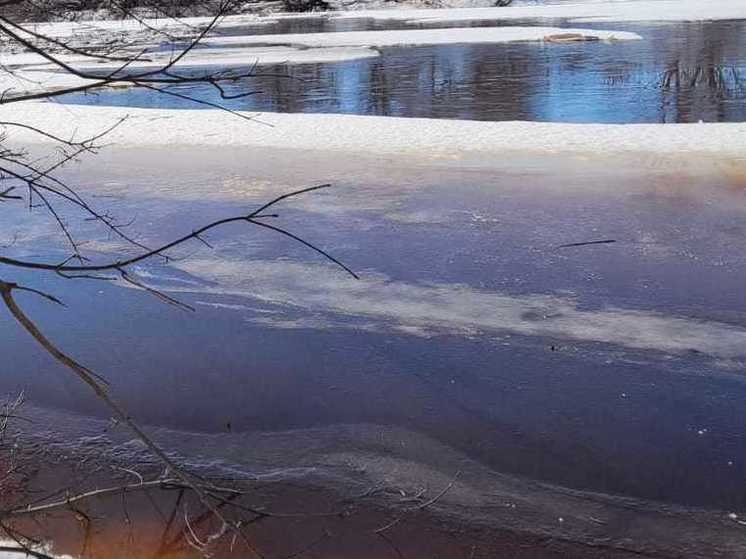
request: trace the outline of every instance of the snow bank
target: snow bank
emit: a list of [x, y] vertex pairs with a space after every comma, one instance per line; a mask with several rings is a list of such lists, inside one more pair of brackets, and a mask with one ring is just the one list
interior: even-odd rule
[[[746, 19], [746, 2], [739, 0], [599, 0], [584, 2], [538, 4], [504, 7], [426, 9], [408, 8], [303, 13], [299, 14], [273, 14], [269, 16], [243, 15], [227, 16], [220, 21], [219, 26], [224, 29], [253, 25], [271, 24], [279, 19], [319, 17], [346, 18], [370, 18], [384, 20], [397, 20], [436, 23], [444, 22], [485, 20], [548, 19], [562, 19], [578, 22], [632, 22], [655, 21], [662, 22]], [[168, 18], [143, 20], [147, 26], [133, 20], [113, 20], [73, 22], [56, 22], [33, 24], [35, 30], [56, 37], [104, 31], [110, 33], [138, 31], [146, 31], [147, 27], [172, 32], [180, 30], [192, 31], [194, 27], [206, 26], [211, 21], [210, 17], [183, 18], [177, 22]], [[455, 0], [454, 3], [466, 4], [466, 0]]]
[[[224, 112], [207, 110], [124, 109], [115, 107], [63, 106], [51, 103], [27, 103], [0, 107], [0, 120], [11, 120], [41, 127], [56, 134], [80, 137], [96, 133], [116, 122], [124, 114], [130, 118], [107, 137], [107, 141], [126, 146], [161, 146], [178, 145], [237, 146], [337, 151], [342, 152], [452, 158], [470, 155], [502, 158], [509, 151], [550, 154], [572, 153], [609, 155], [631, 153], [692, 156], [696, 155], [746, 159], [746, 123], [704, 124], [643, 124], [623, 125], [522, 122], [489, 122], [320, 114], [243, 113], [255, 119], [253, 123]], [[14, 129], [8, 131], [12, 141], [36, 143], [48, 141], [28, 131]]]
[[630, 0], [628, 1], [603, 1], [580, 3], [546, 4], [497, 8], [408, 9], [365, 10], [334, 13], [333, 17], [344, 18], [369, 18], [383, 20], [397, 20], [424, 23], [429, 23], [486, 20], [549, 19], [563, 19], [575, 22], [630, 22], [657, 21], [662, 22], [746, 19], [746, 2], [739, 0]]
[[213, 46], [264, 44], [279, 44], [302, 45], [306, 47], [340, 47], [367, 46], [384, 47], [410, 45], [427, 45], [485, 43], [499, 43], [525, 41], [541, 41], [554, 35], [572, 34], [579, 40], [638, 40], [642, 38], [635, 33], [625, 32], [549, 27], [485, 27], [481, 28], [457, 28], [435, 29], [370, 31], [317, 33], [262, 35], [256, 36], [221, 37], [208, 39], [205, 44]]
[[[86, 35], [102, 33], [117, 33], [150, 32], [154, 30], [172, 33], [182, 32], [192, 34], [197, 29], [208, 25], [213, 21], [213, 17], [191, 17], [178, 19], [166, 18], [136, 20], [132, 19], [45, 22], [23, 24], [27, 29], [52, 37], [68, 37], [78, 35]], [[252, 25], [265, 25], [273, 23], [274, 19], [252, 15], [236, 15], [223, 17], [218, 24], [222, 29]]]

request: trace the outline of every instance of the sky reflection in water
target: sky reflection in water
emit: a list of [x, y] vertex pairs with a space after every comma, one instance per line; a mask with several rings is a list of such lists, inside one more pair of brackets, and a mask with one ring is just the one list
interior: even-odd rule
[[[381, 57], [339, 63], [262, 67], [267, 75], [228, 86], [228, 94], [253, 90], [259, 94], [223, 103], [232, 109], [247, 110], [365, 114], [393, 116], [487, 120], [528, 120], [570, 122], [634, 123], [647, 122], [730, 122], [746, 120], [746, 25], [742, 22], [716, 22], [699, 24], [646, 25], [604, 24], [600, 28], [635, 31], [645, 40], [616, 43], [458, 45], [381, 49]], [[148, 90], [112, 90], [89, 96], [73, 94], [64, 98], [65, 102], [144, 107], [195, 108], [204, 107], [176, 97], [160, 95]], [[259, 28], [262, 33], [310, 29], [323, 32], [331, 23], [321, 20], [310, 22], [299, 20], [289, 28], [287, 23]], [[216, 102], [223, 102], [212, 88], [192, 85], [176, 88], [177, 92]], [[343, 29], [403, 27], [403, 23], [365, 22], [343, 24]], [[277, 77], [278, 72], [301, 80]]]

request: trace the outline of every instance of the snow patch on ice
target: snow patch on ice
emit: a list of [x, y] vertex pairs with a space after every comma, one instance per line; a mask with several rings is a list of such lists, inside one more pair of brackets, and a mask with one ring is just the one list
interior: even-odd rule
[[506, 333], [604, 343], [636, 350], [650, 350], [677, 354], [694, 351], [722, 359], [746, 358], [746, 329], [718, 322], [664, 314], [659, 312], [611, 307], [592, 310], [583, 310], [576, 299], [548, 294], [517, 295], [473, 288], [467, 285], [444, 283], [422, 284], [391, 280], [380, 274], [364, 274], [360, 280], [351, 279], [325, 265], [282, 261], [234, 260], [210, 258], [194, 258], [173, 264], [180, 269], [213, 284], [198, 292], [239, 297], [287, 307], [294, 315], [299, 311], [309, 313], [307, 317], [294, 318], [287, 314], [257, 317], [258, 323], [279, 328], [363, 328], [385, 332], [396, 331], [416, 336], [502, 334]]
[[425, 45], [496, 43], [532, 41], [542, 41], [554, 35], [571, 34], [579, 39], [612, 41], [641, 40], [640, 35], [631, 32], [562, 28], [554, 27], [512, 27], [487, 27], [369, 31], [287, 34], [211, 38], [206, 40], [204, 44], [213, 46], [263, 44], [281, 44], [302, 45], [306, 47], [342, 47], [365, 46], [383, 47]]
[[[195, 50], [173, 67], [178, 69], [191, 68], [218, 67], [226, 69], [243, 68], [247, 71], [255, 66], [332, 63], [378, 57], [380, 53], [368, 47], [325, 47], [310, 49], [285, 46], [256, 47], [208, 48]], [[65, 89], [95, 83], [97, 79], [86, 79], [64, 72], [60, 72], [37, 55], [26, 53], [3, 55], [4, 66], [13, 68], [13, 72], [0, 72], [0, 88], [7, 96]], [[59, 59], [80, 71], [98, 75], [118, 69], [122, 64], [92, 62], [90, 58], [60, 55]], [[172, 58], [171, 52], [149, 53], [146, 60], [134, 62], [128, 66], [128, 72], [165, 67]], [[113, 82], [107, 87], [130, 87], [127, 83]]]

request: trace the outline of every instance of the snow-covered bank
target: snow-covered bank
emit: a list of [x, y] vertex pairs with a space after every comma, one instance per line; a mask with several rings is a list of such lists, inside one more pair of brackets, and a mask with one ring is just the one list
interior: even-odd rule
[[[543, 20], [562, 19], [575, 23], [586, 22], [674, 22], [746, 19], [746, 3], [738, 0], [630, 0], [628, 1], [600, 1], [581, 3], [542, 4], [526, 6], [466, 8], [426, 9], [413, 9], [409, 8], [378, 10], [363, 10], [339, 12], [334, 13], [332, 17], [351, 18], [370, 18], [384, 20], [396, 20], [427, 23], [486, 20], [505, 21], [525, 19], [539, 19]], [[293, 14], [282, 17], [295, 17]]]
[[206, 45], [215, 46], [264, 44], [283, 44], [302, 45], [306, 47], [356, 47], [363, 46], [384, 47], [414, 45], [466, 44], [485, 43], [498, 43], [551, 40], [558, 35], [568, 40], [602, 40], [607, 41], [638, 40], [642, 38], [637, 33], [615, 31], [561, 28], [553, 27], [484, 27], [482, 28], [457, 28], [414, 30], [396, 30], [289, 34], [228, 37], [219, 37], [206, 40]]
[[[708, 21], [737, 19], [746, 19], [746, 3], [739, 0], [641, 0], [612, 1], [604, 0], [555, 3], [550, 2], [504, 7], [475, 7], [480, 1], [446, 0], [442, 8], [415, 8], [416, 2], [400, 3], [398, 8], [379, 9], [380, 2], [373, 0], [344, 4], [353, 7], [333, 12], [311, 12], [286, 14], [276, 13], [266, 16], [251, 14], [226, 16], [218, 25], [223, 29], [272, 23], [278, 18], [322, 18], [326, 17], [343, 18], [367, 18], [427, 22], [431, 23], [476, 20], [563, 19], [572, 21], [659, 22]], [[146, 19], [141, 23], [134, 20], [115, 20], [39, 23], [32, 26], [37, 31], [55, 37], [103, 31], [113, 33], [144, 31], [149, 28], [171, 31], [207, 25], [213, 19], [209, 17], [190, 17], [176, 21], [168, 18]], [[492, 3], [485, 0], [484, 5], [488, 6]]]
[[[107, 141], [118, 145], [163, 147], [173, 145], [239, 146], [332, 151], [374, 154], [397, 154], [454, 158], [468, 154], [501, 157], [508, 151], [555, 154], [570, 153], [609, 155], [643, 153], [648, 157], [657, 155], [698, 155], [740, 159], [746, 159], [746, 123], [702, 124], [646, 124], [624, 125], [572, 124], [529, 122], [490, 122], [321, 114], [244, 113], [257, 121], [252, 123], [225, 112], [210, 110], [174, 110], [79, 106], [62, 106], [50, 103], [28, 103], [0, 108], [0, 118], [40, 127], [51, 133], [81, 137], [97, 133], [118, 121], [123, 115], [129, 115], [128, 120], [109, 134]], [[10, 128], [7, 132], [13, 142], [39, 143], [49, 140], [28, 130]]]
[[[207, 26], [213, 21], [213, 17], [165, 18], [150, 18], [139, 20], [131, 19], [61, 21], [24, 24], [30, 30], [51, 37], [71, 37], [105, 33], [117, 34], [161, 31], [171, 33], [183, 32], [190, 35], [194, 33], [195, 28]], [[239, 27], [250, 25], [264, 25], [274, 22], [271, 18], [262, 17], [252, 14], [226, 16], [219, 21], [220, 28]]]

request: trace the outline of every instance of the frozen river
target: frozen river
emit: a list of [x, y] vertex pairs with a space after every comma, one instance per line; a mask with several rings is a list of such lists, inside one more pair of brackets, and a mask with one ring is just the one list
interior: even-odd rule
[[[63, 170], [63, 179], [131, 225], [127, 231], [153, 247], [213, 220], [235, 215], [299, 186], [330, 183], [333, 188], [282, 204], [278, 223], [334, 254], [361, 276], [356, 281], [303, 247], [265, 231], [235, 225], [217, 232], [174, 253], [172, 261], [153, 260], [132, 269], [144, 283], [168, 292], [196, 310], [188, 314], [117, 282], [13, 276], [64, 299], [66, 310], [26, 296], [23, 305], [57, 343], [107, 379], [127, 410], [194, 468], [234, 476], [316, 477], [397, 486], [412, 478], [433, 488], [461, 471], [460, 483], [438, 505], [506, 529], [594, 545], [600, 540], [642, 556], [742, 556], [746, 537], [732, 515], [746, 510], [746, 436], [742, 428], [746, 397], [746, 171], [742, 161], [689, 156], [509, 153], [503, 158], [467, 154], [406, 156], [228, 146], [130, 147], [114, 148]], [[470, 45], [382, 49], [380, 58], [264, 69], [303, 80], [261, 76], [239, 86], [262, 92], [229, 104], [234, 109], [503, 120], [635, 123], [745, 120], [746, 104], [741, 76], [745, 69], [742, 21], [688, 25], [611, 26], [643, 34], [644, 41], [625, 43]], [[107, 413], [78, 381], [60, 370], [2, 314], [0, 393], [26, 393], [30, 415], [76, 452], [86, 452], [91, 442], [134, 461], [139, 452], [107, 423]], [[3, 207], [5, 256], [64, 260], [67, 255], [54, 222], [25, 230], [26, 208]], [[111, 90], [94, 97], [67, 96], [66, 102], [141, 107], [192, 108], [187, 102], [146, 92]], [[242, 29], [234, 33], [352, 30], [406, 25], [318, 19]], [[92, 256], [105, 261], [123, 247], [82, 219], [66, 216]], [[180, 93], [202, 96], [205, 92], [187, 88]]]
[[[187, 315], [139, 292], [98, 281], [47, 280], [42, 287], [63, 297], [70, 310], [61, 310], [30, 299], [27, 307], [56, 341], [110, 380], [117, 395], [140, 421], [177, 430], [168, 440], [197, 461], [248, 473], [262, 470], [271, 455], [274, 467], [327, 466], [331, 472], [356, 464], [374, 475], [395, 475], [399, 458], [428, 471], [449, 471], [472, 463], [474, 483], [506, 474], [565, 488], [643, 499], [652, 512], [664, 504], [704, 507], [724, 512], [743, 509], [746, 441], [742, 430], [746, 320], [743, 182], [735, 175], [704, 176], [695, 169], [638, 169], [627, 162], [519, 158], [486, 168], [478, 161], [451, 164], [387, 160], [385, 174], [376, 160], [323, 157], [313, 153], [183, 149], [172, 151], [167, 163], [158, 154], [128, 150], [70, 172], [119, 215], [134, 216], [146, 243], [154, 245], [205, 221], [228, 216], [301, 182], [330, 181], [335, 189], [287, 204], [281, 223], [319, 243], [362, 275], [357, 282], [281, 237], [236, 227], [209, 236], [215, 251], [197, 243], [180, 254], [189, 258], [137, 268], [140, 277], [198, 309]], [[51, 364], [21, 331], [5, 329], [2, 392], [24, 390], [34, 405], [106, 418], [86, 389]], [[294, 450], [263, 449], [252, 433], [290, 430]], [[9, 254], [41, 254], [55, 229], [41, 229], [25, 244], [21, 238]], [[612, 239], [615, 243], [563, 248], [559, 244]], [[108, 428], [85, 423], [81, 430], [90, 437]], [[376, 474], [374, 464], [384, 457], [393, 464]], [[662, 539], [655, 544], [672, 551], [681, 543]], [[170, 177], [154, 191], [152, 185], [165, 171]], [[130, 171], [135, 160], [141, 172], [133, 180]]]

